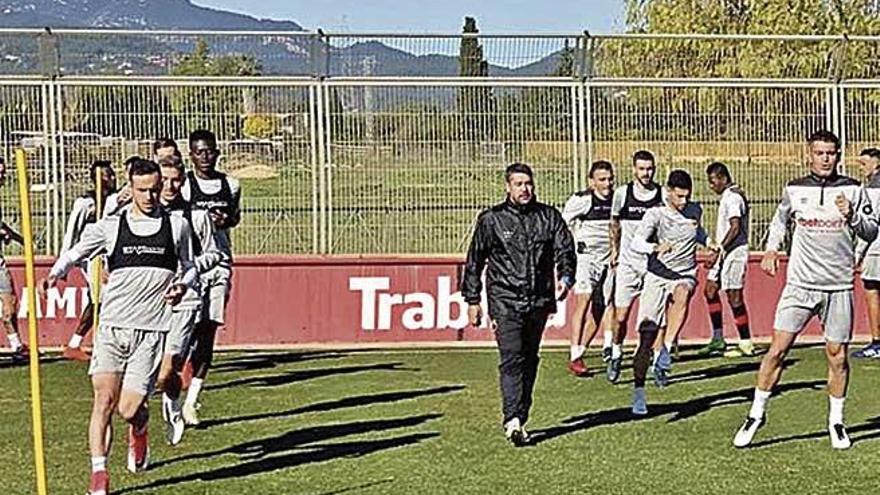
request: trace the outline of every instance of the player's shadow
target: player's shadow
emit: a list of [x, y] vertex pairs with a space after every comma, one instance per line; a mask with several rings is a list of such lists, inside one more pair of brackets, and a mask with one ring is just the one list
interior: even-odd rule
[[259, 387], [275, 387], [303, 381], [331, 376], [354, 374], [373, 371], [419, 371], [419, 369], [404, 367], [402, 362], [382, 363], [375, 364], [299, 370], [295, 370], [273, 375], [264, 375], [237, 379], [226, 382], [209, 385], [206, 389], [217, 390], [244, 386]]
[[442, 418], [441, 414], [433, 413], [401, 418], [364, 421], [309, 427], [235, 445], [219, 450], [187, 455], [154, 464], [155, 467], [180, 462], [213, 458], [226, 455], [236, 455], [239, 462], [228, 466], [160, 480], [144, 485], [124, 489], [113, 492], [118, 494], [159, 489], [183, 483], [201, 481], [217, 481], [240, 478], [308, 464], [342, 458], [358, 457], [384, 450], [414, 445], [439, 436], [437, 432], [414, 433], [375, 440], [358, 440], [339, 442], [339, 438], [354, 435], [366, 434], [375, 435], [380, 432], [413, 427]]
[[[713, 367], [691, 370], [681, 373], [672, 373], [669, 378], [669, 384], [677, 384], [730, 377], [745, 373], [752, 373], [757, 372], [760, 367], [760, 362], [754, 361], [749, 361], [745, 362], [731, 363]], [[801, 360], [796, 358], [789, 358], [784, 360], [784, 366], [787, 370]], [[631, 379], [620, 382], [623, 384], [630, 384], [634, 381]]]
[[389, 392], [353, 396], [335, 400], [320, 402], [286, 410], [252, 414], [211, 420], [203, 420], [197, 429], [204, 429], [236, 423], [291, 417], [296, 415], [317, 412], [323, 412], [340, 409], [359, 407], [378, 404], [386, 404], [423, 397], [457, 392], [465, 389], [465, 385], [450, 385], [424, 389]]
[[239, 372], [270, 369], [285, 365], [318, 360], [340, 359], [349, 356], [349, 353], [334, 351], [297, 351], [299, 352], [275, 353], [250, 353], [222, 359], [220, 362], [215, 362], [211, 369], [211, 373], [222, 373]]
[[[880, 415], [857, 425], [851, 426], [847, 426], [847, 433], [849, 434], [853, 444], [864, 441], [880, 438]], [[827, 438], [829, 434], [827, 430], [814, 432], [773, 438], [752, 443], [748, 448], [751, 449], [767, 447], [774, 445], [791, 442], [806, 440], [813, 440]]]
[[[560, 425], [532, 432], [533, 436], [533, 444], [538, 444], [552, 439], [561, 436], [598, 427], [647, 420], [669, 415], [668, 423], [672, 423], [692, 418], [718, 407], [750, 403], [754, 394], [754, 387], [749, 387], [736, 390], [707, 395], [680, 402], [649, 404], [647, 416], [633, 416], [630, 406], [580, 415], [568, 418]], [[788, 392], [805, 389], [823, 389], [825, 384], [824, 380], [816, 380], [789, 383], [781, 385], [774, 391], [774, 395], [778, 395]]]

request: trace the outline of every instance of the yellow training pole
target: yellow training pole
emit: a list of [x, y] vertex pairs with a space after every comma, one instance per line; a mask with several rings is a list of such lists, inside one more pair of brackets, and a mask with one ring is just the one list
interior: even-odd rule
[[[99, 256], [92, 260], [92, 283], [91, 298], [93, 305], [93, 328], [97, 329], [99, 321], [99, 305], [103, 267], [102, 262], [102, 258]], [[96, 195], [95, 204], [96, 222], [101, 220], [103, 211], [103, 197], [102, 184], [103, 168], [96, 169], [95, 186]]]
[[22, 235], [24, 240], [25, 272], [26, 284], [25, 288], [28, 307], [28, 324], [30, 351], [30, 376], [35, 466], [36, 472], [37, 494], [42, 495], [47, 495], [47, 478], [45, 465], [39, 361], [39, 347], [36, 317], [36, 304], [33, 239], [30, 208], [29, 187], [26, 166], [26, 158], [23, 150], [19, 149], [15, 153], [20, 198]]

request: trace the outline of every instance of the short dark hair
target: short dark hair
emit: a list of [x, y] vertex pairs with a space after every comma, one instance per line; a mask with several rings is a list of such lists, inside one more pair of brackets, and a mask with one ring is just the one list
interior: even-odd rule
[[506, 167], [505, 172], [505, 181], [509, 182], [512, 175], [518, 173], [520, 173], [528, 175], [530, 179], [533, 179], [533, 172], [531, 168], [527, 165], [523, 163], [516, 162]]
[[95, 160], [90, 164], [89, 169], [89, 176], [93, 184], [97, 179], [97, 171], [100, 169], [108, 169], [113, 173], [113, 167], [111, 162], [106, 160]]
[[174, 153], [174, 154], [162, 157], [158, 162], [159, 167], [171, 167], [183, 171], [184, 169], [182, 158], [179, 153]]
[[600, 160], [592, 163], [589, 172], [589, 177], [593, 178], [595, 172], [601, 170], [605, 170], [613, 174], [613, 165], [609, 162], [604, 160]]
[[880, 149], [874, 148], [864, 148], [859, 154], [859, 156], [868, 156], [872, 158], [880, 160]]
[[833, 143], [838, 150], [842, 147], [841, 146], [840, 140], [837, 135], [830, 131], [822, 129], [815, 132], [808, 138], [808, 143], [811, 144], [818, 142]]
[[725, 178], [729, 182], [733, 181], [728, 168], [724, 163], [718, 162], [713, 162], [707, 167], [706, 171], [707, 175], [714, 174]]
[[133, 163], [140, 160], [144, 159], [138, 155], [134, 155], [126, 159], [123, 163], [124, 167], [126, 171], [129, 171]]
[[147, 175], [160, 174], [160, 169], [158, 164], [152, 161], [143, 159], [136, 159], [131, 163], [129, 171], [129, 181], [132, 181], [134, 176], [142, 176]]
[[634, 153], [633, 158], [633, 165], [635, 165], [637, 161], [641, 160], [646, 161], [650, 161], [653, 165], [655, 162], [655, 158], [653, 154], [649, 151], [645, 150], [639, 150]]
[[151, 149], [153, 155], [161, 148], [171, 147], [175, 149], [175, 151], [179, 151], [179, 149], [176, 141], [170, 138], [163, 138], [156, 139], [152, 144]]
[[677, 188], [692, 191], [693, 187], [692, 179], [689, 173], [684, 170], [679, 169], [671, 171], [667, 179], [667, 187], [672, 188]]
[[190, 148], [192, 148], [193, 144], [198, 141], [206, 141], [210, 146], [215, 147], [217, 146], [217, 142], [216, 137], [214, 133], [208, 130], [204, 129], [198, 129], [191, 133], [188, 140]]

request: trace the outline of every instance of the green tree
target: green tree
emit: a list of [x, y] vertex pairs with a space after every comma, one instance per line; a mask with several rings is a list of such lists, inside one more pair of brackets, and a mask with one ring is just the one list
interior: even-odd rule
[[[495, 114], [497, 106], [491, 87], [481, 86], [477, 87], [465, 87], [461, 88], [458, 95], [457, 104], [461, 120], [461, 139], [472, 144], [495, 138]], [[475, 35], [479, 33], [475, 19], [471, 17], [465, 17], [463, 32], [466, 36], [462, 36], [459, 54], [459, 75], [465, 77], [488, 77], [488, 63], [485, 59], [482, 46]]]

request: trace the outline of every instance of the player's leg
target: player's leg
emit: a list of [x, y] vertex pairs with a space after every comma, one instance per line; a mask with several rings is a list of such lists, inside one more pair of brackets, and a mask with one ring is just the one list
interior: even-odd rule
[[182, 387], [181, 372], [185, 350], [188, 349], [191, 334], [199, 313], [198, 309], [183, 309], [172, 312], [171, 329], [165, 340], [165, 349], [157, 383], [157, 387], [163, 391], [162, 398], [162, 413], [165, 424], [166, 441], [171, 445], [176, 445], [181, 441], [184, 431], [185, 422], [182, 415], [182, 404], [180, 397]]
[[678, 283], [672, 284], [671, 293], [666, 311], [666, 328], [664, 336], [665, 344], [661, 351], [666, 353], [664, 359], [660, 364], [663, 369], [667, 372], [671, 369], [671, 356], [669, 352], [678, 341], [682, 329], [687, 319], [690, 299], [693, 293], [694, 285], [691, 281], [684, 281]]
[[62, 356], [67, 359], [84, 362], [88, 362], [90, 358], [90, 354], [82, 349], [81, 346], [84, 338], [92, 328], [94, 321], [94, 307], [90, 298], [80, 316], [76, 327], [67, 344], [63, 350]]
[[198, 425], [200, 421], [197, 411], [200, 407], [198, 400], [213, 359], [213, 353], [217, 329], [225, 323], [225, 312], [228, 301], [231, 285], [230, 272], [217, 270], [206, 280], [204, 298], [205, 306], [204, 311], [206, 316], [194, 327], [193, 336], [195, 343], [190, 358], [193, 371], [193, 375], [183, 407], [183, 417], [188, 425]]
[[499, 380], [502, 398], [503, 425], [507, 439], [517, 446], [524, 444], [524, 437], [522, 431], [522, 423], [525, 418], [520, 418], [523, 401], [523, 371], [525, 366], [523, 330], [525, 323], [521, 315], [515, 314], [502, 314], [492, 320], [499, 352]]
[[826, 345], [826, 354], [828, 365], [828, 382], [829, 406], [828, 425], [832, 446], [836, 449], [848, 449], [851, 445], [851, 441], [846, 431], [843, 412], [849, 378], [848, 347], [851, 338], [853, 306], [852, 291], [840, 291], [825, 294], [827, 303], [821, 314], [825, 333]]
[[851, 355], [855, 358], [880, 358], [880, 281], [864, 279], [864, 298], [867, 311], [869, 329], [871, 336], [871, 342], [866, 346]]
[[570, 341], [570, 352], [568, 366], [569, 372], [574, 375], [580, 377], [584, 377], [590, 374], [588, 369], [583, 359], [584, 354], [586, 350], [586, 335], [588, 328], [591, 294], [586, 287], [579, 287], [576, 283], [575, 300], [576, 302], [572, 317]]
[[22, 364], [27, 362], [29, 358], [29, 351], [27, 346], [22, 343], [20, 335], [18, 331], [17, 316], [18, 303], [12, 278], [8, 269], [5, 265], [0, 268], [0, 306], [2, 306], [2, 312], [0, 315], [6, 336], [13, 354], [12, 359], [14, 363]]
[[533, 392], [536, 381], [540, 359], [540, 344], [549, 314], [545, 309], [531, 312], [524, 320], [522, 331], [523, 372], [522, 377], [522, 397], [519, 415], [522, 427], [523, 441], [529, 442], [528, 434], [524, 427], [528, 420], [532, 404]]
[[751, 340], [749, 317], [744, 298], [744, 294], [742, 289], [730, 289], [725, 292], [729, 304], [730, 304], [739, 338], [737, 347], [725, 353], [725, 357], [750, 357], [755, 356], [755, 351], [754, 346]]
[[[632, 410], [634, 414], [641, 415], [647, 414], [645, 383], [648, 369], [652, 361], [652, 352], [654, 345], [658, 338], [660, 330], [665, 324], [664, 320], [668, 297], [664, 282], [656, 276], [648, 274], [645, 279], [644, 290], [640, 299], [638, 318], [639, 344], [633, 359], [634, 389], [633, 393]], [[659, 379], [655, 372], [655, 380]], [[663, 386], [662, 381], [657, 384]]]
[[703, 293], [707, 304], [712, 332], [712, 336], [709, 344], [699, 350], [698, 353], [705, 356], [717, 356], [722, 354], [726, 347], [723, 335], [723, 310], [720, 295], [720, 283], [711, 277], [712, 273], [710, 272], [705, 284]]
[[89, 447], [91, 459], [91, 477], [89, 493], [109, 493], [109, 477], [107, 465], [112, 439], [112, 416], [117, 407], [122, 380], [122, 373], [101, 373], [92, 374], [93, 396], [93, 402], [88, 431]]
[[165, 334], [161, 332], [130, 330], [131, 342], [129, 354], [127, 358], [118, 408], [119, 415], [129, 424], [128, 433], [129, 446], [128, 453], [128, 470], [135, 473], [148, 469], [150, 459], [148, 433], [149, 410], [146, 404], [146, 399], [154, 390], [163, 357]]

